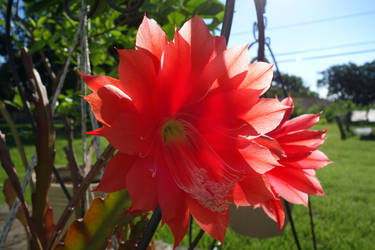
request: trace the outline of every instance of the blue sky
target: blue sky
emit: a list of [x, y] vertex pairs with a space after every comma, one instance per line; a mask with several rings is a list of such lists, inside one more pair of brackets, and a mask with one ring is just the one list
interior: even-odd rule
[[[267, 0], [266, 13], [268, 24], [265, 35], [271, 38], [271, 47], [282, 72], [297, 75], [303, 78], [305, 84], [324, 97], [326, 93], [325, 89], [318, 89], [316, 85], [317, 80], [321, 78], [320, 72], [334, 65], [351, 62], [359, 64], [375, 60], [375, 0], [369, 0]], [[229, 44], [229, 47], [253, 42], [252, 26], [256, 19], [254, 0], [237, 0]], [[306, 58], [354, 52], [372, 50], [364, 53], [330, 57], [312, 60]], [[254, 45], [250, 51], [252, 58], [256, 56], [258, 46]], [[309, 52], [285, 55], [277, 55], [282, 53], [313, 50]], [[301, 23], [325, 19], [332, 20], [308, 24]], [[270, 61], [272, 57], [266, 56]], [[292, 27], [284, 27], [300, 24]]]

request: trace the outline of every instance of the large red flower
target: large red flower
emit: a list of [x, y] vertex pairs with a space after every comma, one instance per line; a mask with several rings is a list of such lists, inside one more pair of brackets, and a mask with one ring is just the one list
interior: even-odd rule
[[228, 223], [228, 201], [238, 204], [261, 205], [275, 218], [281, 216], [278, 196], [267, 173], [282, 166], [280, 160], [285, 154], [275, 148], [279, 145], [272, 140], [267, 144], [263, 138], [272, 138], [265, 135], [278, 128], [290, 106], [281, 104], [277, 99], [260, 99], [259, 97], [269, 88], [272, 77], [272, 66], [265, 63], [248, 64], [249, 60], [246, 46], [227, 49], [224, 38], [211, 36], [205, 23], [197, 16], [184, 24], [180, 30], [176, 31], [173, 41], [168, 42], [165, 34], [153, 19], [144, 18], [137, 35], [135, 50], [117, 50], [120, 56], [119, 73], [119, 80], [104, 76], [82, 76], [93, 93], [85, 97], [90, 104], [96, 117], [104, 126], [90, 134], [103, 136], [119, 151], [108, 164], [97, 190], [111, 192], [126, 188], [132, 199], [132, 205], [129, 212], [153, 210], [158, 204], [162, 210], [162, 221], [169, 226], [175, 237], [175, 247], [181, 241], [188, 228], [189, 213], [203, 229], [214, 238], [223, 241]]

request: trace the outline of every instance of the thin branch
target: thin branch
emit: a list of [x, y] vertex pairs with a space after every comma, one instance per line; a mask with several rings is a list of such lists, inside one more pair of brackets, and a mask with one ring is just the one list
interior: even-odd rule
[[47, 250], [53, 249], [53, 248], [60, 238], [61, 233], [74, 210], [77, 206], [94, 178], [97, 176], [100, 171], [104, 166], [111, 158], [116, 150], [109, 144], [103, 152], [100, 157], [87, 175], [83, 180], [80, 186], [78, 191], [74, 194], [73, 198], [65, 208], [48, 243], [47, 246]]
[[[91, 140], [87, 154], [87, 160], [83, 168], [84, 174], [85, 177], [89, 172], [91, 168], [92, 157], [94, 152], [96, 139], [99, 139], [99, 137], [95, 137]], [[86, 208], [88, 209], [90, 206], [90, 200], [93, 200], [94, 198], [94, 194], [89, 190], [87, 190], [85, 196], [84, 202], [86, 202], [85, 207]], [[83, 212], [84, 214], [84, 211]]]
[[258, 33], [258, 54], [257, 61], [262, 62], [266, 62], [265, 55], [264, 56], [265, 44], [265, 33], [264, 18], [264, 14], [265, 10], [266, 0], [254, 0], [255, 4], [257, 17]]
[[43, 64], [48, 74], [48, 75], [52, 82], [52, 93], [55, 93], [56, 87], [57, 87], [58, 79], [52, 69], [49, 59], [48, 59], [42, 49], [41, 51], [40, 49], [39, 54], [41, 56]]
[[191, 215], [189, 217], [189, 227], [188, 231], [189, 247], [190, 247], [192, 243], [192, 235], [193, 219]]
[[[86, 58], [86, 53], [88, 49], [86, 46], [86, 41], [87, 35], [86, 36], [87, 15], [86, 4], [85, 0], [81, 0], [81, 11], [79, 16], [81, 25], [80, 24], [81, 45], [80, 43], [81, 49], [81, 55], [79, 55], [78, 60], [79, 67], [83, 74], [87, 74], [89, 70], [89, 67], [87, 67]], [[87, 130], [86, 126], [87, 110], [87, 106], [86, 102], [83, 98], [80, 100], [81, 114], [81, 123], [82, 157], [82, 162], [84, 167], [86, 163], [87, 151], [87, 144], [86, 139], [87, 137], [85, 133]], [[82, 78], [80, 79], [81, 87], [81, 95], [84, 96], [86, 95], [86, 86]]]
[[[3, 230], [0, 237], [0, 250], [4, 246], [7, 236], [11, 229], [13, 222], [16, 217], [19, 208], [21, 204], [20, 200], [17, 197], [13, 205], [13, 206], [8, 214]], [[34, 153], [32, 157], [24, 178], [22, 184], [21, 189], [22, 187], [22, 193], [24, 193], [29, 182], [30, 182], [32, 175], [34, 169], [36, 165], [36, 154]]]
[[310, 220], [311, 233], [312, 233], [313, 249], [316, 250], [317, 250], [317, 245], [315, 233], [314, 226], [312, 210], [311, 200], [309, 196], [308, 203], [308, 208]]
[[61, 91], [70, 65], [73, 52], [78, 44], [78, 40], [83, 22], [80, 22], [75, 34], [69, 53], [64, 66], [63, 71], [59, 79], [59, 81], [57, 85], [56, 90], [54, 93], [54, 96], [52, 102], [52, 114], [54, 113], [56, 106], [57, 98]]
[[286, 210], [288, 218], [290, 222], [291, 227], [293, 235], [296, 245], [297, 249], [300, 250], [301, 250], [301, 248], [298, 237], [294, 223], [290, 207], [288, 201], [284, 201], [284, 203]]
[[1, 101], [0, 102], [0, 109], [1, 113], [10, 129], [13, 137], [17, 146], [21, 159], [22, 162], [25, 168], [26, 171], [28, 167], [28, 165], [27, 158], [18, 132], [16, 126], [11, 117], [9, 113], [6, 108], [5, 104]]
[[65, 134], [66, 137], [68, 141], [68, 147], [64, 149], [66, 153], [70, 168], [73, 185], [73, 189], [75, 193], [82, 179], [82, 176], [80, 172], [75, 153], [73, 141], [74, 140], [73, 135], [73, 121], [68, 118], [67, 116], [63, 116], [62, 119], [64, 124]]
[[97, 137], [93, 137], [90, 143], [87, 155], [87, 160], [83, 168], [84, 172], [83, 171], [84, 176], [86, 176], [91, 168], [92, 157], [94, 152], [95, 146], [95, 138], [99, 138]]
[[[80, 172], [75, 153], [73, 142], [73, 121], [66, 116], [64, 115], [62, 118], [64, 125], [65, 131], [65, 135], [67, 138], [68, 142], [68, 146], [64, 148], [65, 153], [66, 157], [68, 160], [68, 165], [70, 170], [71, 178], [73, 185], [73, 194], [76, 193], [83, 178]], [[75, 212], [76, 218], [78, 218], [82, 217], [84, 213], [83, 208], [82, 206], [78, 206]]]
[[56, 167], [54, 165], [52, 169], [52, 170], [57, 181], [60, 185], [62, 189], [63, 192], [68, 200], [71, 200], [71, 196], [69, 192], [64, 183], [64, 181], [58, 171]]
[[6, 49], [8, 57], [8, 61], [10, 69], [11, 69], [12, 75], [16, 83], [17, 88], [20, 94], [23, 105], [23, 107], [27, 114], [34, 131], [36, 131], [36, 125], [30, 110], [27, 104], [26, 97], [24, 92], [20, 85], [21, 81], [18, 73], [16, 67], [15, 59], [14, 58], [14, 54], [11, 45], [11, 39], [10, 34], [11, 22], [12, 10], [13, 0], [8, 0], [7, 6], [6, 21], [6, 32], [5, 37]]
[[[80, 67], [83, 74], [91, 74], [91, 68], [89, 56], [88, 38], [87, 31], [88, 26], [87, 23], [88, 22], [87, 18], [86, 1], [82, 0], [82, 14], [80, 18], [83, 20], [83, 24], [81, 28], [81, 50]], [[82, 139], [85, 143], [86, 135], [85, 136], [86, 129], [85, 124], [86, 118], [86, 104], [85, 100], [81, 99], [82, 117], [81, 116], [82, 122]], [[89, 115], [92, 128], [94, 130], [98, 129], [98, 124], [90, 108]], [[100, 142], [99, 137], [94, 137], [94, 141], [96, 150], [96, 156], [99, 157], [101, 149], [100, 148]], [[81, 94], [86, 96], [87, 89], [86, 85], [81, 78]], [[86, 151], [86, 145], [83, 144], [82, 147], [85, 148], [83, 155], [84, 160], [83, 161], [84, 165], [87, 160]]]
[[36, 232], [42, 240], [42, 245], [45, 246], [47, 240], [43, 238], [45, 230], [44, 222], [45, 210], [47, 207], [47, 199], [46, 199], [52, 178], [52, 172], [54, 161], [55, 151], [54, 147], [55, 137], [56, 136], [52, 117], [52, 112], [48, 98], [46, 89], [41, 80], [39, 73], [34, 67], [31, 56], [26, 48], [22, 48], [22, 58], [29, 80], [34, 87], [34, 99], [37, 127], [36, 149], [38, 158], [38, 162], [35, 170], [37, 182], [35, 190], [32, 195], [32, 218], [35, 223]]
[[235, 0], [226, 0], [224, 16], [224, 18], [221, 32], [221, 36], [224, 36], [226, 40], [227, 44], [228, 44], [230, 34], [232, 23], [234, 10]]
[[198, 234], [195, 238], [191, 245], [189, 246], [188, 250], [192, 250], [196, 247], [200, 240], [203, 236], [205, 232], [201, 229]]
[[5, 142], [5, 135], [0, 132], [0, 160], [3, 168], [9, 177], [9, 179], [16, 193], [18, 198], [21, 202], [21, 205], [23, 209], [27, 223], [25, 226], [27, 233], [32, 235], [33, 239], [40, 249], [42, 248], [39, 237], [36, 233], [28, 208], [27, 204], [24, 198], [22, 188], [18, 179], [13, 162], [11, 160], [8, 149]]
[[152, 216], [149, 222], [139, 243], [138, 242], [137, 250], [146, 250], [149, 245], [152, 238], [156, 230], [161, 219], [161, 211], [160, 206], [157, 206], [154, 211]]

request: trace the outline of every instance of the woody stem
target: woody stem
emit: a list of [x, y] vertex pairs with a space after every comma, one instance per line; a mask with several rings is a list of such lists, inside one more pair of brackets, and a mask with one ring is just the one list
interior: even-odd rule
[[154, 211], [150, 221], [147, 226], [145, 231], [137, 247], [137, 250], [143, 250], [147, 249], [148, 246], [156, 230], [161, 219], [161, 213], [160, 206], [157, 206]]

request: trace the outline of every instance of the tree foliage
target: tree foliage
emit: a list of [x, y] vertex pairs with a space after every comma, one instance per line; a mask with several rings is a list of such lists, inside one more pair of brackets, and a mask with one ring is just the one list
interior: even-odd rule
[[[215, 33], [224, 16], [224, 5], [218, 0], [145, 0], [139, 8], [127, 13], [122, 13], [111, 8], [106, 1], [100, 1], [93, 16], [88, 19], [88, 38], [90, 54], [91, 70], [93, 74], [104, 74], [117, 77], [117, 66], [118, 57], [115, 48], [134, 49], [137, 29], [145, 14], [149, 17], [154, 18], [163, 28], [170, 40], [173, 36], [175, 27], [179, 27], [187, 20], [197, 14], [205, 19], [211, 31]], [[25, 46], [31, 50], [36, 68], [41, 74], [42, 79], [46, 86], [50, 97], [56, 86], [56, 79], [54, 82], [45, 65], [45, 57], [49, 60], [52, 72], [59, 77], [71, 46], [79, 23], [70, 18], [64, 9], [63, 0], [37, 0], [35, 1], [21, 1], [17, 8], [14, 3], [11, 26], [12, 48], [15, 53], [19, 74], [24, 81], [22, 85], [27, 90], [26, 77], [22, 78], [24, 74], [18, 51]], [[15, 93], [11, 88], [13, 84], [7, 61], [0, 66], [1, 86], [1, 99], [11, 99]], [[64, 90], [78, 88], [76, 71], [79, 48], [73, 52], [72, 65], [64, 85]], [[69, 8], [73, 15], [78, 17], [81, 4], [81, 0], [68, 0]], [[5, 22], [0, 22], [0, 41], [5, 41]], [[3, 43], [0, 43], [0, 55], [5, 59], [7, 54]], [[2, 14], [6, 17], [6, 1], [1, 1], [0, 6]], [[123, 8], [127, 8], [123, 1], [114, 1]], [[133, 4], [141, 0], [124, 2]], [[94, 0], [88, 0], [87, 3], [93, 5]]]
[[318, 85], [328, 87], [328, 95], [334, 97], [339, 100], [350, 100], [359, 105], [369, 105], [375, 101], [375, 59], [374, 61], [361, 65], [357, 65], [353, 63], [346, 64], [333, 66], [326, 70], [323, 74], [323, 78], [318, 81]]
[[281, 98], [282, 97], [286, 97], [284, 93], [283, 86], [284, 83], [286, 94], [295, 97], [318, 97], [317, 93], [312, 91], [307, 87], [305, 86], [301, 77], [293, 75], [290, 75], [286, 73], [281, 73], [281, 78], [276, 74], [274, 74], [274, 77], [271, 88], [267, 93], [268, 96], [271, 97], [277, 96]]

